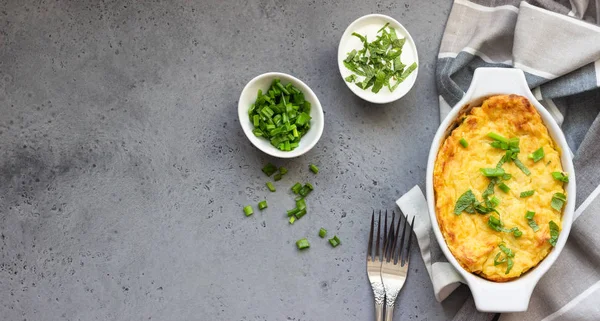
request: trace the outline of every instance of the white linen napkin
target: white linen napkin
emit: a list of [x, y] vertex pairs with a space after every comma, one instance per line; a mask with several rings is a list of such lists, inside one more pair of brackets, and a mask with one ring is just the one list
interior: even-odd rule
[[[400, 198], [396, 202], [402, 213], [408, 218], [415, 217], [415, 221], [413, 229], [417, 238], [420, 251], [422, 257], [430, 278], [432, 282], [436, 299], [440, 302], [450, 295], [464, 280], [452, 265], [446, 261], [444, 256], [436, 242], [433, 232], [425, 197], [419, 186], [415, 186]], [[434, 246], [438, 255], [432, 255], [432, 249]]]

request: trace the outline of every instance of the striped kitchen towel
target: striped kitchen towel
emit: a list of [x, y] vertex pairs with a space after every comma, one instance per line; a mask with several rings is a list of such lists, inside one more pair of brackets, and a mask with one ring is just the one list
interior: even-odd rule
[[[536, 0], [523, 2], [511, 0], [455, 0], [442, 39], [437, 64], [437, 84], [439, 95], [441, 121], [462, 97], [469, 86], [475, 69], [479, 67], [495, 67], [518, 68], [524, 71], [529, 85], [537, 99], [546, 107], [562, 127], [572, 152], [577, 175], [577, 192], [575, 220], [566, 246], [557, 261], [537, 285], [527, 312], [500, 315], [499, 320], [600, 320], [600, 228], [600, 105], [600, 0]], [[455, 315], [455, 320], [492, 320], [495, 315], [477, 312], [471, 297]], [[432, 266], [443, 259], [438, 255], [432, 255], [429, 259]], [[436, 243], [431, 243], [431, 253], [440, 253]], [[444, 284], [440, 288], [447, 292], [455, 287]], [[436, 293], [436, 297], [442, 299], [449, 293]]]

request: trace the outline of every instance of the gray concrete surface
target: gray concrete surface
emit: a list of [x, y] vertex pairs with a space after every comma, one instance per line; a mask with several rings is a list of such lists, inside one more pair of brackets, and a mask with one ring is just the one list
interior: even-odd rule
[[[0, 320], [372, 320], [372, 294], [365, 275], [364, 258], [371, 209], [394, 209], [394, 200], [417, 183], [424, 188], [426, 155], [438, 121], [434, 71], [438, 44], [451, 3], [447, 1], [19, 1], [1, 0], [0, 9]], [[325, 110], [325, 131], [318, 145], [305, 156], [288, 161], [271, 159], [249, 144], [237, 121], [237, 97], [248, 79], [266, 71], [281, 71], [297, 76], [314, 89]], [[336, 61], [337, 44], [345, 27], [356, 18], [375, 11], [396, 17], [413, 33], [421, 61], [419, 77], [413, 90], [402, 100], [385, 106], [371, 105], [352, 95], [339, 76]], [[442, 305], [435, 301], [424, 265], [415, 250], [407, 284], [399, 298], [395, 320], [444, 320], [451, 317], [468, 291], [464, 289]], [[286, 188], [297, 181], [311, 181], [316, 188], [309, 201], [309, 215], [289, 227], [284, 212], [294, 203]], [[260, 168], [269, 161], [289, 167], [290, 173], [277, 184], [277, 194], [268, 193]], [[343, 246], [333, 249], [316, 235], [321, 226], [340, 236]], [[241, 207], [267, 198], [270, 207], [246, 219]], [[294, 241], [307, 236], [313, 245], [307, 252], [297, 252]], [[316, 163], [322, 170], [316, 177], [307, 170], [308, 163]]]

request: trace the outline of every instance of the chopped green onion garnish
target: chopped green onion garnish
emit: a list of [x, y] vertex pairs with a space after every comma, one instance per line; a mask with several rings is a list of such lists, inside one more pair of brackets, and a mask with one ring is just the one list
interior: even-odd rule
[[337, 247], [341, 243], [338, 237], [336, 236], [332, 237], [334, 238], [329, 239], [329, 243], [334, 247]]
[[309, 167], [311, 171], [315, 174], [317, 174], [319, 172], [319, 168], [313, 164], [312, 165], [311, 163]]
[[310, 183], [305, 183], [305, 186], [311, 190], [311, 192], [314, 188], [312, 184]]
[[468, 190], [459, 197], [455, 206], [454, 210], [454, 214], [459, 215], [464, 211], [471, 214], [475, 213], [474, 205], [476, 202], [476, 198], [474, 194], [473, 194], [471, 190]]
[[269, 163], [263, 167], [262, 170], [267, 176], [270, 176], [277, 171], [277, 167], [274, 165], [270, 163]]
[[488, 137], [493, 139], [497, 141], [503, 142], [508, 144], [509, 143], [509, 139], [496, 133], [492, 132], [491, 132], [487, 134]]
[[511, 190], [510, 189], [505, 183], [502, 182], [498, 184], [498, 188], [502, 190], [503, 192], [507, 193]]
[[282, 177], [281, 173], [278, 173], [273, 176], [274, 181], [278, 181], [282, 179]]
[[503, 225], [499, 217], [497, 217], [493, 214], [491, 214], [488, 219], [488, 226], [494, 230], [499, 232], [503, 231], [502, 230]]
[[[268, 90], [265, 94], [259, 90], [255, 103], [249, 108], [248, 113], [253, 126], [253, 132], [255, 136], [262, 137], [269, 140], [271, 144], [280, 150], [285, 151], [291, 151], [299, 145], [300, 140], [310, 128], [310, 124], [311, 118], [310, 114], [311, 104], [305, 100], [304, 94], [299, 90], [290, 84], [284, 86], [279, 79], [275, 79]], [[281, 175], [286, 174], [281, 171]]]
[[[507, 269], [505, 273], [506, 274], [508, 274], [512, 268], [514, 264], [514, 263], [512, 259], [515, 255], [513, 251], [505, 246], [502, 242], [501, 244], [500, 242], [499, 247], [502, 251], [498, 253], [494, 259], [494, 266], [507, 262]], [[498, 258], [504, 253], [504, 257], [501, 259]]]
[[566, 201], [566, 195], [565, 195], [562, 193], [555, 193], [552, 198], [551, 203], [551, 207], [556, 210], [559, 211], [561, 211]]
[[300, 210], [306, 209], [306, 204], [304, 199], [302, 198], [297, 200], [296, 201], [296, 207], [299, 211]]
[[319, 236], [322, 238], [324, 238], [326, 236], [327, 232], [327, 230], [323, 228], [320, 228], [319, 232]]
[[287, 215], [288, 217], [295, 216], [300, 210], [297, 208], [293, 208], [295, 209], [289, 210], [287, 211]]
[[276, 189], [272, 183], [271, 182], [267, 182], [266, 185], [268, 189], [272, 192], [275, 192], [276, 190]]
[[540, 229], [539, 227], [533, 218], [534, 218], [535, 212], [531, 211], [527, 211], [525, 217], [527, 219], [529, 226], [534, 230], [532, 231], [536, 232]]
[[468, 142], [463, 138], [462, 137], [459, 141], [460, 144], [465, 148], [469, 147], [468, 146]]
[[295, 220], [296, 222], [296, 218], [295, 216], [291, 216], [289, 219], [289, 223], [292, 224], [294, 224]]
[[506, 173], [505, 172], [502, 168], [480, 168], [480, 170], [484, 176], [489, 177], [495, 177], [502, 176]]
[[305, 238], [298, 240], [296, 243], [298, 249], [301, 250], [305, 249], [310, 247], [310, 245], [307, 239]]
[[307, 210], [305, 209], [301, 209], [303, 210], [299, 210], [295, 215], [296, 218], [299, 219], [303, 217], [307, 212]]
[[265, 200], [260, 202], [259, 201], [258, 206], [259, 210], [262, 210], [268, 207], [267, 205], [267, 201]]
[[287, 174], [288, 170], [286, 169], [288, 168], [282, 167], [279, 168], [279, 172], [282, 176], [283, 175]]
[[294, 184], [291, 188], [291, 190], [296, 194], [298, 194], [299, 193], [301, 188], [302, 188], [302, 185], [299, 183]]
[[502, 175], [502, 179], [505, 180], [510, 180], [512, 177], [512, 175], [508, 173], [506, 173]]
[[529, 176], [531, 173], [528, 169], [518, 158], [514, 158], [513, 161], [518, 168], [526, 175]]
[[246, 216], [249, 216], [253, 214], [253, 210], [251, 205], [250, 205], [243, 207], [243, 210]]
[[554, 179], [562, 182], [568, 183], [569, 181], [567, 174], [560, 172], [552, 172], [552, 175]]
[[[359, 50], [353, 50], [348, 53], [346, 58], [343, 62], [346, 68], [354, 73], [344, 79], [348, 82], [353, 82], [360, 88], [365, 90], [372, 86], [371, 92], [378, 93], [385, 85], [392, 93], [417, 67], [416, 62], [407, 67], [401, 61], [402, 48], [407, 40], [404, 38], [398, 39], [395, 29], [386, 25], [377, 32], [377, 37], [373, 42], [368, 42], [366, 37], [356, 33], [351, 33], [363, 43], [363, 48]], [[364, 77], [364, 80], [358, 80], [357, 76]]]
[[500, 203], [500, 199], [499, 199], [495, 196], [493, 196], [490, 200], [490, 202], [492, 206], [493, 207], [497, 207]]
[[553, 221], [551, 220], [549, 223], [550, 234], [551, 238], [550, 237], [549, 242], [553, 247], [555, 246], [559, 236], [559, 228], [557, 224]]
[[312, 185], [308, 184], [306, 184], [300, 189], [299, 194], [300, 196], [305, 197], [312, 191]]
[[520, 194], [520, 198], [524, 198], [529, 197], [533, 195], [535, 191], [533, 190], [529, 190], [527, 191], [521, 192]]
[[544, 147], [541, 147], [527, 156], [535, 162], [537, 162], [544, 158], [545, 154], [543, 148]]

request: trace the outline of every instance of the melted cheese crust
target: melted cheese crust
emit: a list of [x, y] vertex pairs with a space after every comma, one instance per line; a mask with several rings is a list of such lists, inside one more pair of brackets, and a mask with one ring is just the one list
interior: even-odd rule
[[[502, 282], [516, 278], [538, 264], [551, 251], [549, 221], [553, 220], [560, 228], [562, 213], [553, 209], [550, 205], [554, 193], [566, 193], [561, 182], [554, 179], [550, 173], [557, 171], [562, 172], [559, 149], [551, 138], [537, 111], [525, 97], [514, 95], [502, 95], [487, 98], [480, 107], [474, 107], [466, 116], [460, 125], [447, 137], [438, 153], [434, 169], [435, 206], [438, 224], [451, 252], [464, 268], [489, 280]], [[479, 168], [494, 168], [506, 151], [490, 147], [491, 139], [486, 136], [491, 131], [508, 138], [520, 137], [520, 151], [518, 157], [532, 173], [527, 177], [513, 162], [505, 163], [502, 168], [513, 177], [505, 182], [511, 189], [506, 194], [496, 186], [494, 195], [501, 200], [497, 208], [505, 228], [518, 227], [523, 234], [517, 239], [510, 233], [493, 231], [487, 224], [489, 214], [453, 214], [457, 199], [470, 188], [479, 201], [483, 201], [481, 195], [489, 183], [489, 179], [482, 175]], [[494, 257], [501, 251], [497, 245], [502, 242], [515, 253], [513, 268], [506, 275], [507, 263], [494, 266]], [[535, 211], [534, 219], [541, 229], [534, 233], [525, 217], [526, 211]], [[546, 156], [536, 163], [526, 156], [542, 146]], [[535, 189], [535, 195], [520, 199], [520, 192]], [[462, 137], [469, 143], [467, 148], [462, 147], [459, 142]]]

